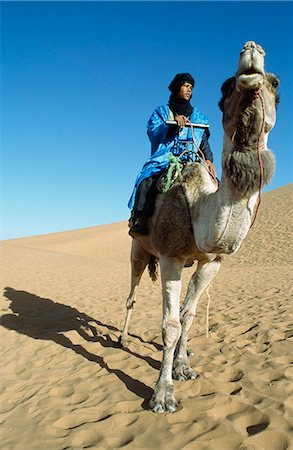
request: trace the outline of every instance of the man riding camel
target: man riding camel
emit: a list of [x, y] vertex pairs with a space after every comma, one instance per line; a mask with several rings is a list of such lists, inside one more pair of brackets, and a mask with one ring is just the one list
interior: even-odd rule
[[[168, 104], [156, 108], [150, 118], [147, 125], [147, 133], [151, 143], [151, 157], [147, 160], [137, 178], [133, 192], [129, 201], [128, 205], [132, 212], [130, 221], [131, 227], [128, 233], [133, 237], [140, 234], [146, 235], [148, 232], [147, 223], [149, 218], [153, 215], [155, 203], [155, 199], [158, 192], [157, 185], [158, 179], [170, 164], [170, 156], [173, 155], [178, 157], [184, 152], [182, 159], [185, 162], [194, 161], [194, 155], [196, 152], [199, 158], [204, 158], [210, 172], [215, 178], [216, 172], [213, 163], [213, 155], [208, 141], [210, 134], [208, 127], [208, 118], [190, 104], [194, 85], [194, 78], [188, 73], [180, 73], [175, 76], [169, 86], [171, 93]], [[203, 125], [192, 130], [185, 125], [190, 122]], [[171, 126], [167, 125], [165, 121], [176, 121], [176, 126]]]

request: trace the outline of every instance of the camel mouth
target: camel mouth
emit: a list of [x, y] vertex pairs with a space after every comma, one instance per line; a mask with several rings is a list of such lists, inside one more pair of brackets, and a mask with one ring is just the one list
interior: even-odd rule
[[261, 46], [257, 45], [254, 41], [248, 41], [245, 45], [243, 49], [240, 54], [240, 58], [238, 68], [236, 75], [236, 82], [237, 80], [236, 89], [239, 90], [256, 90], [260, 88], [264, 81], [265, 76], [264, 65], [264, 52]]
[[242, 72], [238, 74], [240, 75], [248, 75], [259, 74], [264, 76], [264, 72], [260, 69], [255, 68], [251, 67], [252, 68], [248, 68], [241, 71]]
[[259, 71], [252, 70], [248, 70], [243, 73], [237, 76], [236, 79], [236, 87], [237, 91], [254, 90], [258, 90], [263, 85], [264, 81], [264, 76], [263, 72]]

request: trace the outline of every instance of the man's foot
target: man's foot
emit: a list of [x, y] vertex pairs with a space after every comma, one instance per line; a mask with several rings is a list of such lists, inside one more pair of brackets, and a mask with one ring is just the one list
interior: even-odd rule
[[136, 220], [136, 221], [131, 227], [129, 231], [129, 235], [133, 237], [137, 235], [148, 235], [149, 233], [147, 225], [147, 218], [145, 217], [141, 217]]

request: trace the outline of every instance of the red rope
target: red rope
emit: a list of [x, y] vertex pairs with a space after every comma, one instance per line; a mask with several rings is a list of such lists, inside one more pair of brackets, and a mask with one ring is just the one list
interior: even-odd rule
[[258, 141], [258, 149], [257, 147], [258, 155], [258, 159], [260, 171], [260, 181], [258, 195], [258, 201], [256, 207], [255, 214], [254, 212], [254, 217], [250, 226], [251, 229], [254, 224], [255, 224], [256, 220], [262, 200], [262, 192], [264, 181], [264, 174], [262, 161], [261, 156], [261, 147], [262, 139], [264, 135], [265, 125], [265, 114], [264, 103], [263, 98], [259, 90], [256, 94], [256, 97], [260, 98], [262, 109], [262, 115], [263, 113], [262, 122], [261, 133], [260, 133]]
[[[258, 155], [258, 159], [260, 171], [260, 181], [258, 195], [258, 200], [256, 208], [252, 222], [250, 228], [255, 224], [256, 220], [262, 200], [262, 192], [264, 181], [264, 174], [262, 161], [261, 156], [261, 149], [262, 139], [264, 135], [265, 125], [265, 111], [263, 98], [260, 91], [256, 92], [256, 97], [260, 99], [262, 108], [262, 122], [261, 131], [258, 140], [258, 145], [257, 149]], [[204, 164], [208, 172], [215, 181], [218, 186], [218, 182], [216, 178], [210, 171], [207, 164], [205, 157], [203, 153], [197, 144], [195, 138], [194, 133], [194, 129], [190, 121], [188, 121], [191, 127], [192, 134], [192, 138], [195, 145], [204, 162]]]

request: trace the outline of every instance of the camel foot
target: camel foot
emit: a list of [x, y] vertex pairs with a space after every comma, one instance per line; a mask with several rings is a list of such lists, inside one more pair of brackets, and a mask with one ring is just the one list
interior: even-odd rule
[[181, 381], [192, 380], [193, 380], [197, 378], [197, 374], [196, 373], [190, 366], [188, 359], [180, 359], [174, 361], [174, 365], [173, 369], [172, 374], [173, 379]]
[[172, 413], [176, 411], [178, 404], [174, 396], [174, 389], [173, 385], [166, 383], [162, 382], [157, 384], [155, 391], [149, 403], [150, 408], [156, 413], [163, 413], [165, 412]]
[[195, 354], [191, 347], [187, 347], [186, 349], [188, 357], [189, 356], [194, 356]]
[[122, 334], [121, 334], [118, 340], [118, 345], [123, 348], [126, 348], [129, 342], [129, 337]]

